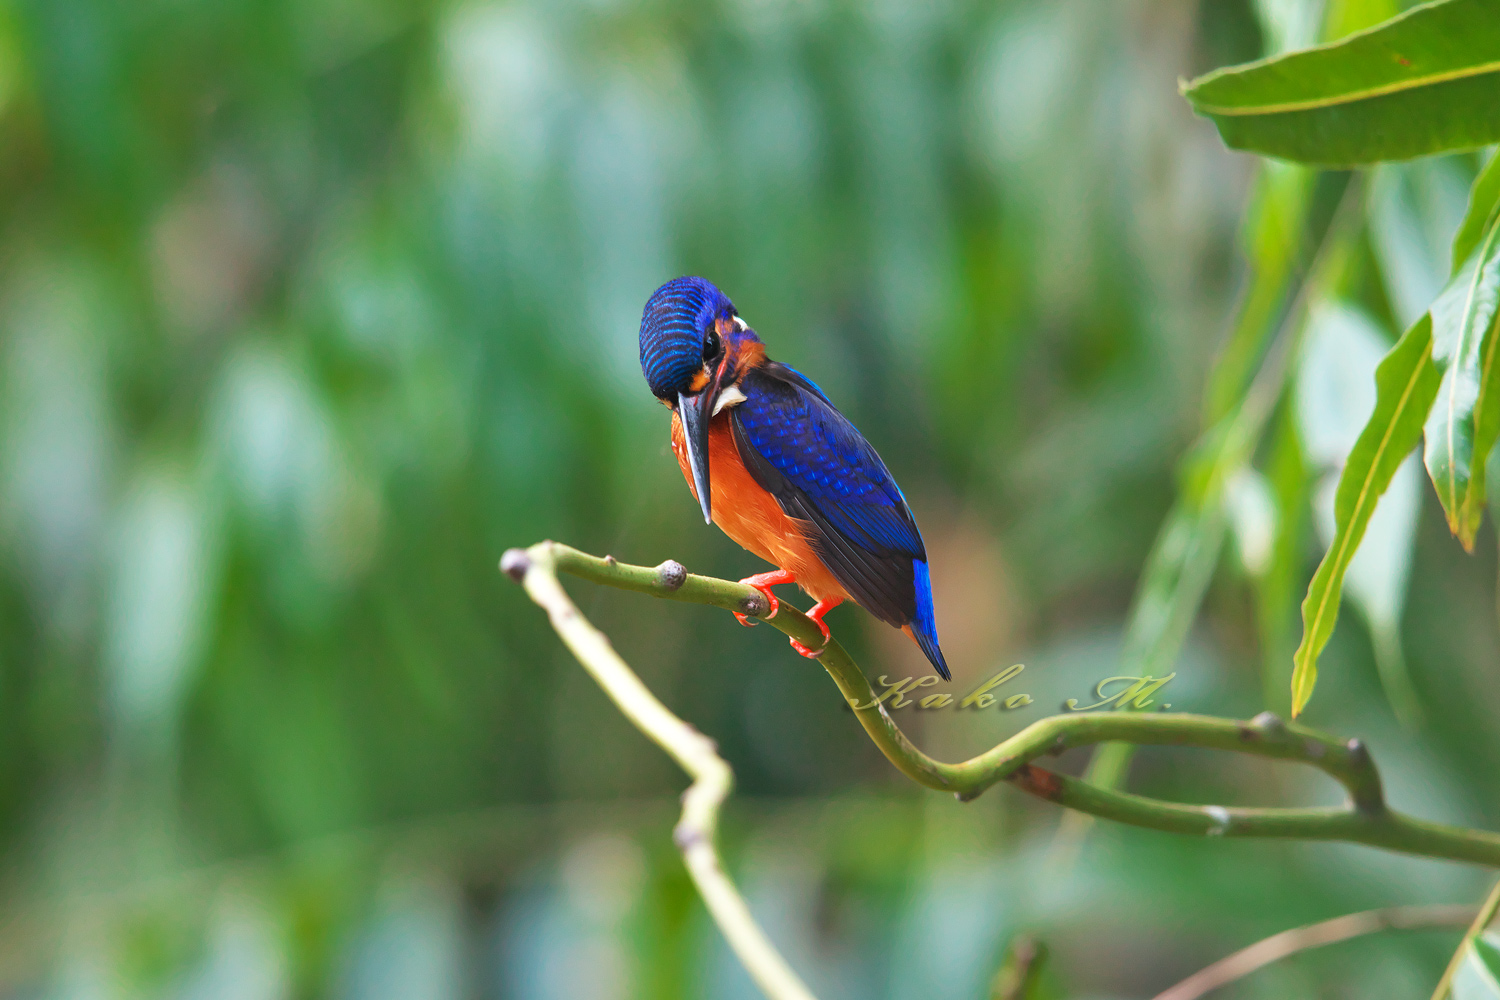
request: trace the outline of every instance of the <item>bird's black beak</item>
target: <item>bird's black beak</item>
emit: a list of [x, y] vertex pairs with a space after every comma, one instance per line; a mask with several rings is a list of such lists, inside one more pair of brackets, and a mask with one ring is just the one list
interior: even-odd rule
[[694, 486], [706, 523], [712, 523], [709, 453], [709, 430], [715, 402], [719, 395], [724, 366], [720, 365], [708, 384], [696, 394], [678, 393], [678, 412], [683, 428]]
[[679, 394], [678, 412], [682, 423], [694, 486], [706, 523], [712, 523], [709, 457], [709, 427], [712, 416], [712, 404], [718, 389], [717, 384], [711, 384], [695, 395]]

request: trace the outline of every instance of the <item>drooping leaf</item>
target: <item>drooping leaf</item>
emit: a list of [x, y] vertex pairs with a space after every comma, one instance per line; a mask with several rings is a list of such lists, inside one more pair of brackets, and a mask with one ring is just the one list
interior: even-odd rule
[[1335, 527], [1333, 541], [1315, 573], [1302, 606], [1304, 634], [1293, 660], [1292, 699], [1294, 716], [1301, 713], [1311, 695], [1317, 679], [1317, 659], [1332, 634], [1337, 617], [1344, 576], [1378, 502], [1404, 458], [1417, 443], [1425, 417], [1436, 394], [1441, 375], [1431, 359], [1432, 327], [1430, 316], [1425, 315], [1404, 334], [1376, 370], [1376, 407], [1349, 455], [1339, 481], [1334, 503]]
[[[1376, 371], [1390, 344], [1389, 334], [1364, 312], [1343, 303], [1322, 303], [1312, 311], [1294, 397], [1307, 459], [1323, 474], [1311, 500], [1323, 544], [1330, 545], [1336, 535], [1335, 501], [1339, 474], [1376, 406]], [[1348, 567], [1343, 590], [1360, 611], [1370, 631], [1383, 689], [1399, 720], [1410, 729], [1419, 723], [1421, 712], [1401, 651], [1400, 622], [1405, 603], [1421, 495], [1421, 475], [1414, 454], [1401, 463], [1369, 521], [1365, 534]]]
[[1497, 338], [1492, 334], [1500, 304], [1500, 226], [1491, 225], [1479, 247], [1473, 251], [1431, 307], [1432, 356], [1443, 376], [1437, 400], [1425, 425], [1425, 463], [1453, 532], [1470, 552], [1484, 511], [1484, 462], [1500, 428], [1500, 374], [1496, 365]]
[[1297, 594], [1300, 589], [1312, 477], [1297, 428], [1292, 405], [1282, 407], [1270, 436], [1264, 471], [1274, 493], [1276, 533], [1269, 563], [1263, 573], [1253, 577], [1262, 660], [1262, 690], [1267, 709], [1286, 713], [1292, 653], [1296, 645]]
[[1218, 70], [1183, 85], [1183, 92], [1197, 112], [1212, 118], [1229, 147], [1314, 164], [1344, 166], [1410, 158], [1451, 150], [1472, 149], [1500, 140], [1500, 14], [1493, 0], [1437, 0], [1337, 42], [1249, 64]]
[[1480, 172], [1471, 189], [1467, 211], [1454, 237], [1452, 251], [1452, 271], [1455, 275], [1479, 244], [1487, 227], [1493, 224], [1495, 214], [1500, 208], [1500, 152], [1491, 155], [1487, 164]]

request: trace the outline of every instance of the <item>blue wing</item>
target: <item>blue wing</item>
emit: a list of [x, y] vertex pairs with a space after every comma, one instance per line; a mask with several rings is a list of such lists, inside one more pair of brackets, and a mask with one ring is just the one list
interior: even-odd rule
[[949, 674], [937, 644], [923, 540], [903, 495], [873, 447], [812, 382], [786, 366], [770, 362], [747, 375], [740, 385], [747, 399], [732, 410], [740, 455], [761, 486], [774, 496], [785, 513], [813, 526], [810, 540], [831, 572], [860, 605], [882, 620], [899, 628], [910, 624], [925, 653], [945, 678]]

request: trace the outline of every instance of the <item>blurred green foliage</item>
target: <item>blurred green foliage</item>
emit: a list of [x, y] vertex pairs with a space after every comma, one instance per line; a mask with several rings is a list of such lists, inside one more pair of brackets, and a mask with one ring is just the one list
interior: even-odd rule
[[[503, 549], [549, 536], [644, 563], [670, 557], [725, 577], [761, 568], [699, 519], [666, 445], [666, 420], [636, 371], [636, 323], [649, 291], [678, 273], [705, 274], [726, 290], [778, 357], [813, 375], [879, 448], [912, 501], [931, 547], [943, 635], [961, 688], [1023, 661], [1041, 712], [1114, 673], [1139, 573], [1178, 494], [1177, 461], [1245, 392], [1347, 184], [1231, 154], [1177, 95], [1176, 80], [1358, 24], [1356, 5], [1294, 3], [736, 3], [0, 0], [0, 828], [5, 852], [0, 988], [17, 997], [746, 997], [752, 988], [703, 916], [668, 836], [680, 779], [591, 686], [494, 563]], [[1037, 933], [1068, 996], [1143, 996], [1257, 936], [1360, 907], [1474, 896], [1477, 873], [1347, 847], [1197, 842], [1098, 828], [1072, 853], [1056, 850], [1057, 814], [999, 790], [965, 806], [906, 787], [865, 740], [828, 682], [773, 634], [686, 606], [635, 616], [640, 597], [574, 592], [672, 708], [717, 738], [741, 780], [726, 843], [756, 912], [821, 997], [981, 997], [1016, 931]], [[1386, 705], [1369, 631], [1348, 615], [1331, 640], [1313, 722], [1369, 741], [1399, 805], [1438, 820], [1497, 824], [1494, 530], [1465, 558], [1417, 477], [1387, 550], [1412, 581], [1360, 605], [1396, 635], [1428, 728], [1404, 731]], [[1229, 496], [1224, 535], [1188, 612], [1173, 707], [1245, 715], [1285, 695], [1296, 602], [1321, 552], [1315, 492], [1348, 451], [1359, 399], [1287, 389]], [[1447, 245], [1477, 160], [1462, 156], [1392, 168], [1345, 242], [1324, 297], [1359, 318], [1296, 329], [1335, 364], [1291, 369], [1337, 383], [1341, 360], [1378, 354], [1448, 277]], [[1436, 979], [1451, 941], [1418, 934], [1343, 945], [1259, 974], [1239, 996], [1407, 995]], [[1156, 794], [1232, 802], [1315, 801], [1332, 792], [1300, 774], [1152, 751], [1136, 760], [1132, 781]], [[981, 750], [1032, 718], [945, 714], [911, 726], [935, 754]], [[849, 608], [831, 621], [873, 674], [920, 672], [903, 640]], [[1258, 292], [1261, 312], [1241, 338], [1234, 298]], [[1274, 545], [1259, 549], [1266, 495], [1276, 496]]]

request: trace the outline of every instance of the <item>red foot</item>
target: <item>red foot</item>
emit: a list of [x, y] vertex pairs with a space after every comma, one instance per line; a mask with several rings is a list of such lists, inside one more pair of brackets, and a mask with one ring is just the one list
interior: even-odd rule
[[826, 647], [831, 638], [829, 628], [823, 619], [827, 613], [842, 602], [843, 598], [832, 598], [817, 602], [807, 614], [818, 626], [822, 633], [823, 643], [815, 650], [809, 649], [794, 639], [789, 640], [793, 648], [804, 657], [813, 658], [819, 657]]
[[[784, 569], [752, 576], [738, 581], [761, 592], [768, 600], [769, 613], [761, 617], [768, 619], [775, 617], [779, 609], [779, 601], [770, 588], [777, 585], [796, 582], [794, 575]], [[733, 613], [742, 626], [750, 627], [754, 625], [755, 621], [738, 612]]]

